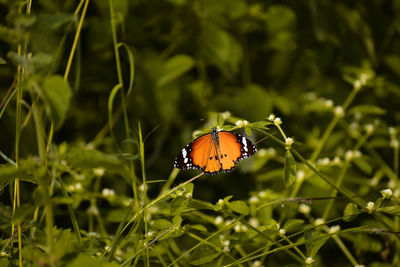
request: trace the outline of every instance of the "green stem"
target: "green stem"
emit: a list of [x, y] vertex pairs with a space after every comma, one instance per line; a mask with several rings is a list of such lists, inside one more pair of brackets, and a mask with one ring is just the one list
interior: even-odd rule
[[[141, 163], [142, 175], [143, 195], [143, 202], [145, 206], [147, 202], [147, 191], [145, 166], [144, 147], [144, 143], [142, 135], [141, 125], [139, 121], [138, 126], [139, 139], [140, 153]], [[149, 242], [148, 230], [147, 217], [147, 209], [143, 209], [143, 217], [145, 229], [145, 236], [146, 244], [150, 243]], [[146, 267], [150, 267], [149, 252], [149, 247], [147, 244], [146, 246], [145, 252], [146, 256]]]

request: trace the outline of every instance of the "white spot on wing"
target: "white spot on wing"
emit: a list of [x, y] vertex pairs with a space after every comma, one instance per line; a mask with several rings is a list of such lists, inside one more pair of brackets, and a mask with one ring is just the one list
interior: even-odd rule
[[244, 151], [248, 152], [246, 151], [248, 151], [247, 142], [245, 137], [242, 137], [242, 142]]

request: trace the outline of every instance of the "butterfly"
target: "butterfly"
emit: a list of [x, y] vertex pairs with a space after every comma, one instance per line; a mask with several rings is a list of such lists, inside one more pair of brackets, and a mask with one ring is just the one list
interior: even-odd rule
[[237, 133], [226, 131], [218, 131], [216, 127], [212, 128], [212, 132], [201, 136], [197, 138], [184, 147], [181, 152], [176, 158], [174, 162], [174, 167], [180, 169], [200, 169], [207, 174], [216, 174], [222, 172], [229, 172], [233, 170], [238, 161], [253, 156], [257, 150], [254, 144], [247, 138]]

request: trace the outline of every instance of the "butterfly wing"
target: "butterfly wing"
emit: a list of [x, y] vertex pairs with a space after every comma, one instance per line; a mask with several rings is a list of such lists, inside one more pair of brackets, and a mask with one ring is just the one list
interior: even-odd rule
[[221, 164], [218, 160], [217, 154], [216, 147], [211, 134], [206, 134], [196, 139], [183, 148], [180, 154], [175, 158], [174, 166], [179, 169], [202, 169], [205, 173], [212, 174], [219, 172], [221, 169]]
[[240, 160], [250, 157], [255, 154], [257, 150], [254, 144], [248, 139], [240, 134], [226, 131], [218, 131], [219, 137], [220, 157], [220, 161], [222, 165], [222, 171], [227, 172], [231, 171]]
[[207, 134], [199, 137], [184, 147], [179, 155], [175, 158], [174, 167], [181, 169], [199, 169], [208, 174], [216, 174], [222, 171], [227, 172], [232, 171], [237, 162], [245, 158], [247, 158], [255, 154], [256, 150], [255, 145], [250, 140], [239, 134], [226, 131], [218, 131], [218, 141], [214, 140], [212, 134]]

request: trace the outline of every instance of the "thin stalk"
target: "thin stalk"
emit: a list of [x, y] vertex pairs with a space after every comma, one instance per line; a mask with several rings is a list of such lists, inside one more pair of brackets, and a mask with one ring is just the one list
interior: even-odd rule
[[[140, 122], [139, 121], [138, 126], [140, 153], [141, 163], [142, 175], [143, 195], [143, 202], [145, 206], [147, 202], [147, 192], [145, 167], [144, 146], [144, 142], [143, 142], [141, 126]], [[143, 209], [143, 217], [145, 229], [145, 238], [146, 244], [150, 243], [149, 242], [148, 230], [147, 217], [147, 209]], [[146, 257], [146, 267], [150, 267], [149, 254], [149, 247], [147, 244], [145, 251]]]
[[[120, 90], [121, 94], [121, 104], [122, 108], [126, 139], [130, 141], [130, 130], [125, 99], [124, 85], [121, 67], [119, 48], [117, 37], [115, 19], [116, 17], [112, 0], [109, 0], [110, 18], [112, 36], [114, 51], [116, 68], [117, 68], [118, 83], [121, 85], [122, 89]], [[134, 168], [133, 161], [130, 161], [129, 168], [129, 172], [132, 179], [132, 186], [135, 203], [136, 207], [139, 207], [137, 191], [137, 178], [135, 174], [135, 170]]]
[[[34, 103], [32, 106], [32, 110], [35, 126], [38, 148], [39, 156], [43, 164], [47, 167], [47, 158], [46, 153], [45, 138], [43, 129], [42, 114], [40, 107]], [[53, 210], [50, 190], [48, 185], [43, 185], [45, 196], [45, 215], [47, 236], [47, 240], [48, 252], [50, 256], [53, 251], [53, 229], [54, 225]]]

